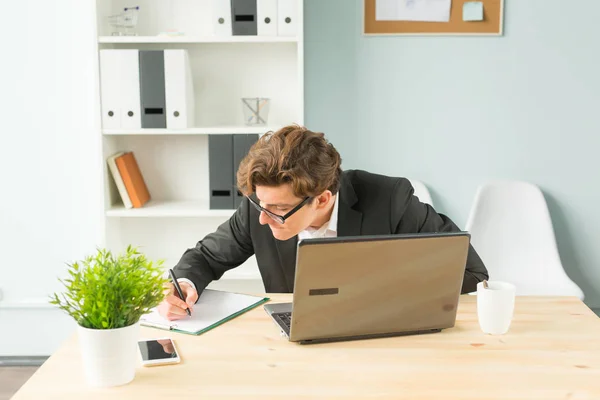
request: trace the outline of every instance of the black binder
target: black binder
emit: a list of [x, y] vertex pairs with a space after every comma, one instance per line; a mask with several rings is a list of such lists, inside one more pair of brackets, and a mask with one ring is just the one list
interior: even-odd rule
[[139, 50], [140, 87], [141, 113], [141, 124], [142, 128], [166, 128], [166, 115], [165, 82], [164, 55], [163, 50]]
[[233, 167], [233, 135], [229, 134], [211, 134], [209, 137], [209, 192], [210, 209], [234, 209], [234, 183], [233, 178], [234, 174]]
[[[233, 136], [233, 182], [235, 186], [237, 179], [237, 171], [242, 160], [248, 153], [251, 147], [258, 139], [258, 134], [237, 134]], [[238, 208], [244, 196], [236, 189], [234, 191], [234, 208]]]
[[257, 35], [257, 0], [231, 0], [232, 24], [232, 35]]

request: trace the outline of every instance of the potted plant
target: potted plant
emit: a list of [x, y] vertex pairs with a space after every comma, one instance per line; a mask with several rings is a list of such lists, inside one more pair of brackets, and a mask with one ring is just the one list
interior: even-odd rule
[[74, 318], [78, 325], [78, 334], [86, 381], [93, 386], [116, 386], [131, 382], [135, 375], [137, 355], [137, 341], [139, 337], [139, 320], [142, 315], [148, 313], [164, 299], [163, 287], [167, 280], [163, 277], [162, 260], [155, 263], [149, 260], [135, 248], [129, 246], [124, 254], [114, 255], [106, 249], [98, 249], [94, 256], [88, 256], [84, 260], [68, 264], [68, 279], [59, 279], [66, 289], [62, 294], [53, 293], [50, 303], [56, 305]]

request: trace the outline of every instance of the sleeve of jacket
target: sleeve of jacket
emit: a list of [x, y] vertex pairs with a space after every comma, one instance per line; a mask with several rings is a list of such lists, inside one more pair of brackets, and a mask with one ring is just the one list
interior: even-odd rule
[[[430, 205], [420, 202], [417, 197], [413, 195], [414, 191], [413, 187], [407, 179], [399, 179], [395, 185], [391, 203], [392, 210], [392, 228], [396, 234], [405, 233], [428, 232], [458, 232], [460, 230], [451, 219], [444, 215], [436, 212]], [[477, 283], [489, 277], [488, 272], [483, 262], [471, 244], [469, 248], [461, 293], [467, 293], [475, 291]]]
[[242, 203], [229, 220], [220, 225], [216, 231], [208, 235], [198, 242], [195, 247], [186, 250], [178, 263], [174, 268], [178, 278], [187, 278], [193, 282], [199, 294], [203, 291], [210, 282], [220, 279], [225, 272], [240, 265], [254, 254], [253, 245], [249, 225], [249, 203], [247, 199], [243, 199]]

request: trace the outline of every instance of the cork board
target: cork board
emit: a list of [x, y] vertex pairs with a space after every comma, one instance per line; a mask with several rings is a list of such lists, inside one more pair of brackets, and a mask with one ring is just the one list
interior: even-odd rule
[[482, 21], [463, 21], [463, 4], [469, 0], [451, 0], [450, 19], [448, 22], [393, 21], [376, 21], [376, 0], [364, 0], [364, 34], [369, 35], [425, 35], [429, 34], [438, 35], [502, 35], [504, 0], [482, 0], [484, 17]]

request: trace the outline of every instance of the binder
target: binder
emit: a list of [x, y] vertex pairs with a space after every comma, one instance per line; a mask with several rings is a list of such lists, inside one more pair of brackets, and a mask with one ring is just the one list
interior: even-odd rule
[[[233, 136], [233, 182], [235, 187], [237, 180], [237, 171], [242, 160], [248, 153], [251, 147], [258, 139], [258, 134], [237, 134]], [[233, 208], [237, 209], [241, 203], [243, 199], [243, 195], [238, 191], [236, 186], [234, 190], [234, 201]]]
[[137, 129], [141, 128], [139, 72], [138, 50], [126, 50], [104, 49], [100, 52], [101, 103], [102, 113], [102, 129]]
[[257, 34], [260, 36], [277, 36], [277, 0], [257, 0]]
[[120, 90], [120, 56], [116, 50], [104, 49], [100, 51], [100, 70], [102, 125], [102, 129], [118, 129], [121, 127]]
[[166, 109], [166, 127], [169, 129], [184, 129], [194, 127], [194, 96], [192, 78], [188, 51], [182, 49], [172, 50], [164, 50], [165, 99]]
[[231, 0], [232, 24], [232, 35], [257, 35], [257, 0]]
[[232, 15], [231, 8], [231, 4], [230, 0], [212, 0], [212, 11], [213, 31], [214, 35], [219, 36], [232, 36], [232, 24], [231, 19]]
[[160, 50], [139, 50], [139, 57], [140, 94], [141, 102], [141, 122], [142, 128], [166, 128], [165, 101], [165, 76], [164, 51]]
[[298, 6], [295, 0], [278, 0], [278, 36], [296, 36], [297, 32], [297, 21], [298, 23], [297, 12]]
[[120, 66], [121, 71], [120, 82], [121, 114], [121, 129], [141, 129], [141, 123], [140, 83], [139, 70], [139, 50], [133, 50], [115, 50], [120, 56], [121, 65]]
[[193, 306], [191, 318], [187, 318], [176, 321], [169, 321], [160, 315], [157, 309], [153, 309], [151, 313], [143, 315], [140, 319], [140, 324], [146, 326], [175, 331], [186, 334], [199, 335], [212, 329], [270, 300], [268, 297], [261, 297], [215, 290], [205, 289], [200, 295], [198, 302]]
[[233, 191], [234, 187], [233, 176], [233, 135], [229, 134], [211, 134], [209, 137], [209, 205], [210, 209], [233, 209], [234, 200]]

